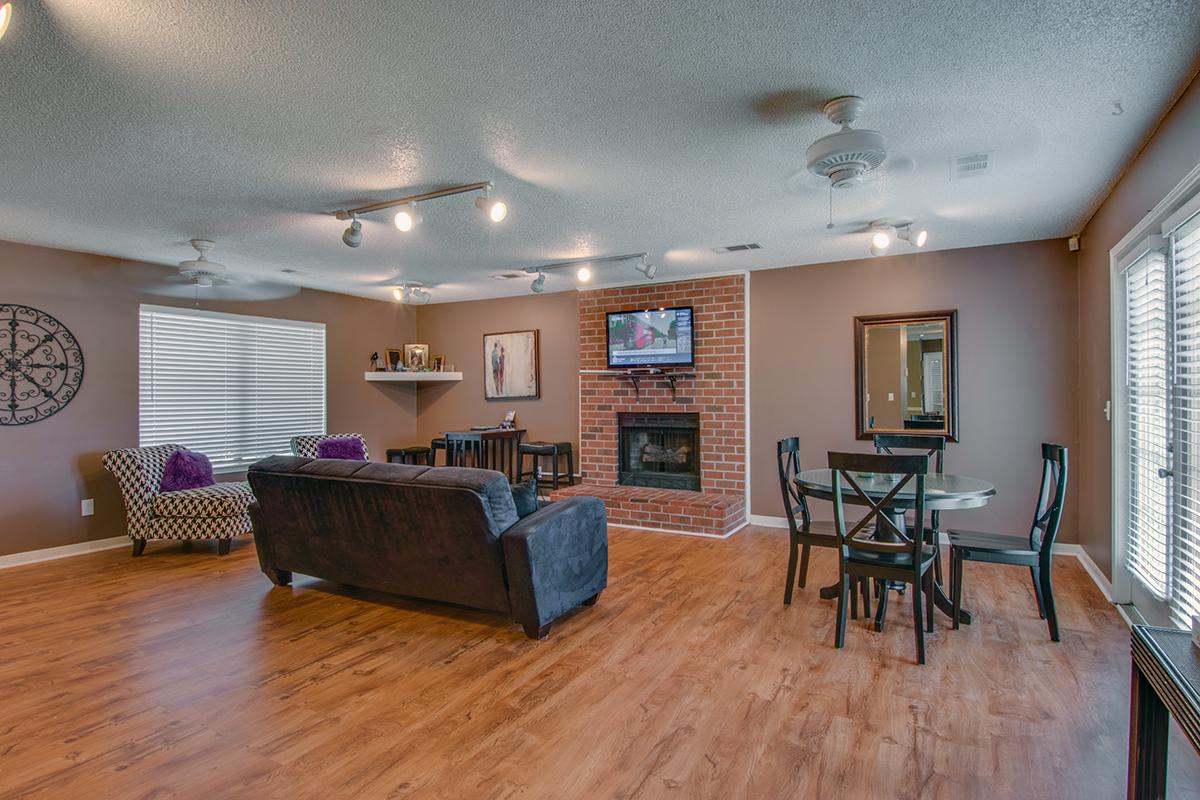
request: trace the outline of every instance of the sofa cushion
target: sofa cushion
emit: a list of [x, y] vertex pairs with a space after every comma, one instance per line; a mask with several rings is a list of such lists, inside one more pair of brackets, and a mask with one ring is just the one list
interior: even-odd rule
[[153, 498], [151, 507], [154, 517], [230, 517], [244, 515], [254, 498], [248, 482], [230, 482], [199, 488], [160, 493]]
[[427, 468], [412, 480], [412, 484], [469, 490], [480, 496], [489, 520], [492, 534], [498, 536], [516, 522], [519, 518], [507, 478], [503, 473], [489, 470], [455, 467]]
[[518, 515], [521, 519], [538, 510], [537, 479], [532, 477], [524, 483], [512, 485], [511, 492]]
[[170, 455], [164, 465], [159, 490], [163, 493], [212, 486], [215, 482], [212, 463], [203, 453], [181, 448]]
[[321, 459], [339, 459], [359, 461], [367, 461], [365, 446], [359, 438], [342, 436], [323, 439], [317, 443], [317, 457]]

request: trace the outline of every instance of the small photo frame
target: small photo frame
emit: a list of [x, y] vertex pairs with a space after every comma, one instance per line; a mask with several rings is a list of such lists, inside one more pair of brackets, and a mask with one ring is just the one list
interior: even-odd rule
[[403, 344], [403, 366], [410, 370], [416, 370], [427, 369], [430, 365], [430, 358], [429, 345], [425, 344]]
[[398, 371], [403, 364], [403, 355], [401, 349], [393, 348], [387, 348], [384, 350], [385, 358], [385, 367], [386, 371]]
[[432, 357], [431, 365], [433, 370], [437, 372], [443, 372], [445, 368], [446, 357], [443, 353]]

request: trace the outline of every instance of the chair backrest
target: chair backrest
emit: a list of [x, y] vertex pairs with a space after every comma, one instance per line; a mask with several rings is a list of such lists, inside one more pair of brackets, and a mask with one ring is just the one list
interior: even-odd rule
[[319, 442], [327, 439], [340, 438], [356, 438], [362, 443], [364, 455], [369, 459], [365, 437], [358, 433], [346, 433], [342, 434], [306, 435], [291, 437], [290, 445], [293, 455], [306, 458], [317, 458], [317, 447]]
[[102, 466], [116, 477], [126, 510], [128, 534], [131, 538], [147, 538], [149, 528], [151, 503], [160, 490], [161, 481], [166, 462], [173, 453], [184, 448], [176, 443], [163, 445], [120, 449], [106, 452], [102, 459]]
[[[906, 525], [897, 525], [889, 512], [894, 498], [902, 491], [912, 491], [912, 504], [919, 520], [923, 517], [925, 505], [925, 483], [929, 459], [928, 455], [896, 455], [829, 452], [828, 461], [832, 476], [835, 530], [838, 539], [840, 558], [844, 563], [851, 549], [889, 555], [911, 554], [914, 572], [919, 572], [923, 537], [918, 529], [911, 534]], [[853, 498], [850, 502], [868, 509], [861, 518], [848, 520], [846, 516], [846, 497]]]
[[902, 434], [875, 434], [873, 438], [877, 453], [895, 455], [897, 450], [917, 450], [925, 453], [933, 460], [933, 472], [940, 474], [944, 471], [944, 455], [946, 447], [946, 437], [942, 436]]
[[794, 535], [809, 529], [811, 520], [806, 497], [800, 493], [795, 484], [795, 477], [800, 472], [799, 451], [799, 437], [790, 437], [777, 441], [777, 458], [780, 486], [790, 531]]
[[1043, 442], [1042, 446], [1042, 474], [1035, 512], [1030, 534], [1030, 549], [1041, 552], [1043, 558], [1049, 558], [1052, 547], [1058, 531], [1065, 502], [1068, 470], [1068, 451], [1065, 446]]

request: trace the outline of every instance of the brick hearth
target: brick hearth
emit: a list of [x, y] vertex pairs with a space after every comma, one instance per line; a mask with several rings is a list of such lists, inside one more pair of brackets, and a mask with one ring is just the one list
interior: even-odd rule
[[[680, 379], [675, 398], [667, 381], [658, 376], [642, 379], [638, 396], [629, 381], [615, 374], [580, 374], [580, 472], [584, 484], [559, 490], [553, 497], [588, 494], [604, 498], [611, 523], [725, 536], [745, 524], [746, 415], [745, 400], [745, 276], [733, 276], [587, 291], [580, 294], [580, 370], [603, 370], [607, 365], [605, 328], [606, 312], [658, 307], [693, 306], [695, 379]], [[622, 412], [664, 413], [689, 412], [700, 415], [701, 492], [617, 485], [618, 414]]]

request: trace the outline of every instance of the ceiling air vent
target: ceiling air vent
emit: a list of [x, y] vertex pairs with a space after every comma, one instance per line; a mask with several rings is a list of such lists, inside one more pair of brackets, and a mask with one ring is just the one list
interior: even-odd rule
[[977, 152], [958, 156], [950, 158], [949, 163], [951, 181], [984, 176], [991, 173], [991, 152]]
[[714, 253], [721, 254], [764, 249], [760, 243], [747, 243], [713, 248], [712, 249]]
[[507, 272], [505, 273], [497, 273], [490, 276], [493, 280], [510, 280], [519, 278], [528, 277], [527, 273], [521, 272]]

